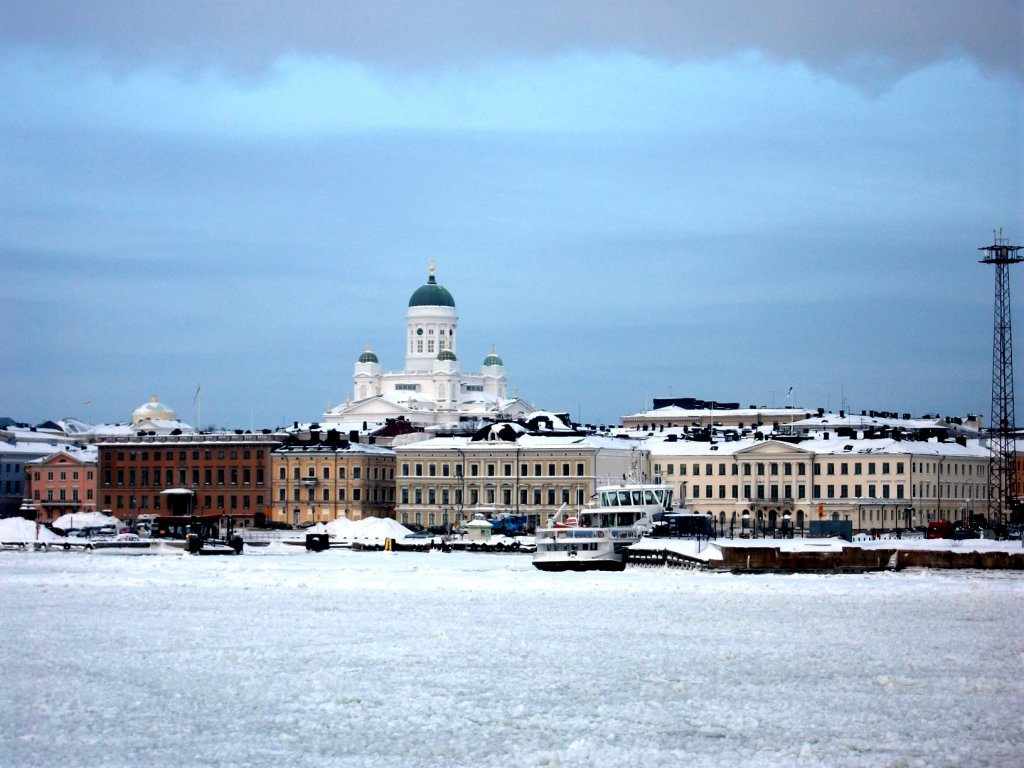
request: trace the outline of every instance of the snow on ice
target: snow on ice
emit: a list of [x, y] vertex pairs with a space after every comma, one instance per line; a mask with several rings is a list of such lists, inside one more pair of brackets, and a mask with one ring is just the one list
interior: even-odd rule
[[309, 552], [284, 546], [249, 550], [242, 557], [101, 557], [75, 552], [0, 552], [0, 676], [0, 766], [234, 765], [261, 766], [792, 766], [1019, 766], [1024, 722], [1023, 640], [1024, 578], [1012, 572], [909, 571], [841, 576], [784, 575], [742, 576], [657, 569], [629, 569], [621, 573], [542, 573], [532, 568], [529, 556], [461, 553]]

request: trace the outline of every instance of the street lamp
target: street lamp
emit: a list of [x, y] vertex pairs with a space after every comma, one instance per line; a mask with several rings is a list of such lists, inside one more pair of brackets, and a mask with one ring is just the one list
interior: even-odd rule
[[750, 516], [749, 511], [745, 511], [742, 515], [741, 520], [741, 533], [749, 536]]

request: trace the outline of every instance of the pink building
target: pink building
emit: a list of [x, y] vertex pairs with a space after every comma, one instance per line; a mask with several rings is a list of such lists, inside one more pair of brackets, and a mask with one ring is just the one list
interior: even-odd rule
[[51, 522], [64, 514], [98, 511], [98, 481], [97, 450], [92, 446], [84, 448], [67, 447], [49, 456], [26, 463], [27, 487], [27, 497], [31, 498], [37, 510], [36, 519], [41, 522]]

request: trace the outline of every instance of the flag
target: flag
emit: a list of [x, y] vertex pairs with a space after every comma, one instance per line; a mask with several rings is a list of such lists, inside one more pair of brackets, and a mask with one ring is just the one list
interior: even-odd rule
[[193, 400], [194, 404], [196, 402], [200, 394], [201, 390], [201, 384], [197, 386], [197, 387]]

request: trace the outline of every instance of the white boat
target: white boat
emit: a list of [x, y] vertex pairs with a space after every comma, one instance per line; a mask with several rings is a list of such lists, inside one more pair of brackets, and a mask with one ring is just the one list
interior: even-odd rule
[[565, 504], [549, 521], [548, 527], [535, 531], [536, 550], [532, 562], [538, 569], [550, 571], [621, 570], [626, 566], [623, 550], [651, 531], [655, 525], [672, 506], [672, 487], [658, 484], [627, 483], [600, 487], [594, 497], [595, 505], [586, 507], [575, 514], [568, 511]]

